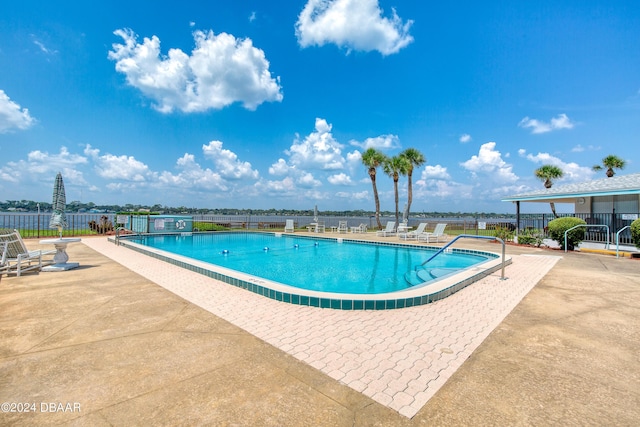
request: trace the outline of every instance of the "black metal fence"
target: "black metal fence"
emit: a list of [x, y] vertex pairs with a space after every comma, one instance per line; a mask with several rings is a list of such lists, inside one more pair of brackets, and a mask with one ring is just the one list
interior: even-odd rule
[[[552, 214], [521, 214], [519, 225], [515, 218], [501, 218], [477, 216], [471, 217], [434, 217], [414, 216], [409, 219], [408, 225], [415, 228], [420, 222], [428, 222], [427, 230], [432, 230], [437, 223], [447, 223], [446, 234], [469, 234], [493, 236], [500, 229], [511, 231], [537, 230], [546, 234], [548, 223], [555, 218]], [[193, 221], [212, 224], [231, 229], [278, 230], [283, 230], [287, 219], [293, 219], [296, 229], [303, 229], [316, 220], [311, 216], [306, 215], [294, 216], [244, 215], [193, 215]], [[560, 214], [560, 216], [575, 216], [583, 219], [594, 227], [587, 227], [584, 241], [602, 243], [607, 241], [606, 228], [597, 225], [606, 225], [609, 229], [609, 242], [616, 243], [616, 233], [623, 229], [619, 234], [619, 243], [625, 245], [633, 245], [628, 227], [634, 219], [639, 217], [638, 213], [622, 214]], [[58, 230], [49, 228], [50, 213], [0, 213], [0, 228], [18, 229], [24, 238], [37, 238], [58, 236]], [[64, 237], [103, 234], [112, 232], [117, 219], [114, 213], [81, 213], [67, 215], [68, 226], [63, 232]], [[349, 227], [364, 224], [370, 231], [377, 229], [377, 222], [374, 216], [327, 216], [319, 215], [318, 220], [324, 222], [326, 231], [338, 226], [339, 221], [347, 221]], [[395, 221], [395, 217], [383, 216], [379, 219], [383, 227], [389, 221]]]

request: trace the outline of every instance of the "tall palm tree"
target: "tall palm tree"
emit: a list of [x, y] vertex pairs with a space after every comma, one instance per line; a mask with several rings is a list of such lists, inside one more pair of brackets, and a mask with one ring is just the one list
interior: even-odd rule
[[592, 169], [595, 171], [599, 171], [603, 169], [603, 167], [607, 169], [606, 172], [607, 177], [614, 177], [615, 173], [614, 169], [622, 169], [626, 166], [626, 161], [614, 155], [609, 155], [602, 159], [602, 165], [594, 165]]
[[424, 164], [426, 160], [425, 156], [418, 150], [414, 148], [409, 148], [400, 153], [400, 156], [404, 157], [408, 162], [407, 176], [408, 178], [408, 189], [407, 212], [407, 218], [410, 211], [412, 202], [412, 175], [414, 167], [418, 167]]
[[[560, 167], [552, 165], [544, 165], [534, 171], [535, 176], [544, 182], [544, 186], [548, 189], [552, 187], [553, 183], [553, 180], [561, 178], [565, 174]], [[552, 202], [550, 202], [550, 206], [553, 214], [555, 218], [558, 218], [555, 208], [555, 204]]]
[[376, 182], [376, 176], [377, 168], [385, 163], [386, 156], [381, 152], [373, 148], [368, 148], [362, 155], [362, 162], [368, 169], [368, 173], [372, 183], [375, 205], [375, 216], [378, 228], [378, 230], [382, 228], [380, 220], [380, 205]]
[[398, 183], [400, 175], [406, 175], [408, 171], [409, 166], [409, 162], [405, 157], [401, 156], [394, 156], [388, 159], [384, 162], [383, 167], [384, 172], [393, 179], [394, 183], [395, 201], [395, 214], [396, 226], [399, 222], [399, 206]]

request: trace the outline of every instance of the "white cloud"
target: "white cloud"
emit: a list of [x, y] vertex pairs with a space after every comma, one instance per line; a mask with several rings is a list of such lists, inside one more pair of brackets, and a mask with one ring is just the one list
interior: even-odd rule
[[323, 184], [318, 180], [314, 178], [313, 174], [312, 174], [308, 172], [303, 172], [298, 178], [297, 182], [301, 187], [306, 188], [320, 187]]
[[14, 129], [25, 130], [32, 126], [37, 121], [32, 117], [30, 115], [28, 109], [19, 107], [21, 106], [14, 102], [8, 97], [4, 91], [0, 89], [0, 133], [5, 133]]
[[462, 143], [467, 143], [471, 141], [472, 139], [471, 135], [465, 133], [460, 136], [459, 141]]
[[591, 167], [581, 166], [574, 162], [565, 162], [558, 158], [548, 153], [539, 153], [535, 155], [527, 154], [525, 149], [520, 149], [518, 152], [521, 157], [523, 157], [532, 162], [539, 165], [548, 164], [559, 167], [564, 173], [563, 179], [570, 181], [585, 181], [591, 179], [594, 173]]
[[351, 177], [347, 175], [344, 173], [340, 173], [338, 174], [332, 175], [327, 178], [328, 182], [334, 185], [351, 185], [352, 183]]
[[130, 29], [120, 29], [113, 32], [124, 39], [124, 44], [112, 44], [113, 50], [108, 53], [109, 59], [116, 61], [115, 70], [126, 75], [128, 83], [156, 102], [155, 108], [164, 113], [169, 113], [177, 109], [184, 112], [199, 112], [211, 109], [220, 109], [235, 102], [241, 102], [248, 110], [255, 110], [262, 102], [281, 101], [283, 97], [279, 80], [272, 77], [263, 51], [253, 47], [251, 39], [237, 39], [232, 35], [224, 33], [217, 35], [211, 32], [194, 31], [193, 35], [196, 45], [190, 56], [179, 49], [169, 49], [167, 56], [160, 53], [160, 41], [158, 37], [144, 38], [143, 43], [138, 43], [136, 34]]
[[286, 162], [284, 159], [280, 158], [276, 163], [272, 164], [270, 168], [269, 169], [269, 174], [277, 176], [284, 176], [288, 174], [291, 168]]
[[295, 25], [298, 42], [302, 48], [314, 45], [321, 46], [328, 43], [333, 43], [340, 47], [345, 47], [348, 52], [352, 50], [363, 51], [378, 51], [383, 55], [394, 54], [412, 42], [414, 38], [408, 33], [413, 21], [408, 20], [405, 24], [393, 8], [391, 18], [382, 17], [383, 11], [380, 7], [377, 0], [309, 0], [301, 12]]
[[423, 170], [421, 175], [421, 179], [425, 180], [430, 179], [436, 179], [447, 180], [452, 178], [447, 171], [447, 168], [440, 165], [431, 166], [427, 165]]
[[590, 145], [586, 147], [584, 147], [580, 144], [577, 145], [571, 149], [571, 152], [576, 152], [593, 151], [597, 151], [601, 149], [601, 147], [597, 146]]
[[567, 115], [563, 113], [554, 118], [548, 123], [527, 117], [523, 118], [518, 125], [519, 127], [526, 128], [531, 128], [531, 132], [534, 134], [546, 133], [551, 131], [563, 129], [571, 129], [574, 127], [574, 123], [569, 119]]
[[179, 158], [176, 163], [177, 167], [180, 171], [177, 175], [167, 171], [160, 172], [158, 182], [165, 187], [181, 188], [186, 190], [190, 190], [194, 188], [210, 191], [214, 189], [222, 191], [229, 191], [225, 181], [219, 173], [215, 172], [208, 168], [204, 169], [195, 161], [195, 157], [191, 154], [185, 153], [183, 157]]
[[354, 192], [339, 192], [335, 193], [336, 198], [337, 197], [342, 198], [350, 200], [358, 200], [356, 201], [370, 200], [370, 196], [368, 191], [364, 190], [366, 191]]
[[286, 152], [290, 157], [290, 164], [297, 167], [327, 170], [339, 170], [345, 168], [345, 160], [341, 154], [343, 146], [335, 139], [331, 133], [331, 125], [327, 123], [324, 119], [317, 118], [315, 124], [315, 132], [313, 132], [301, 140], [297, 136], [291, 147]]
[[475, 178], [481, 175], [486, 178], [496, 182], [515, 182], [518, 178], [512, 171], [512, 166], [504, 161], [500, 152], [495, 150], [496, 142], [487, 142], [481, 146], [478, 155], [474, 155], [468, 160], [462, 163], [461, 166], [470, 171]]
[[253, 170], [251, 164], [248, 162], [243, 162], [239, 161], [237, 155], [229, 150], [222, 148], [223, 143], [220, 141], [212, 141], [207, 145], [203, 145], [202, 148], [205, 157], [213, 160], [220, 175], [227, 179], [235, 180], [248, 178], [251, 179], [257, 179], [259, 174], [257, 170]]
[[354, 146], [361, 147], [364, 151], [370, 148], [374, 148], [380, 150], [390, 150], [400, 148], [399, 137], [395, 135], [387, 134], [389, 135], [383, 135], [376, 137], [371, 137], [364, 140], [363, 142], [359, 142], [355, 140], [350, 141], [350, 144]]
[[53, 179], [58, 172], [62, 173], [66, 184], [72, 183], [85, 186], [86, 182], [82, 172], [76, 169], [88, 163], [87, 157], [76, 154], [70, 153], [67, 148], [62, 146], [59, 153], [52, 154], [38, 150], [33, 151], [28, 153], [26, 160], [21, 160], [14, 162], [8, 162], [5, 167], [0, 167], [0, 180], [15, 183], [24, 184], [28, 182], [47, 182]]
[[253, 10], [249, 16], [249, 22], [251, 22], [255, 21], [257, 16], [256, 17], [256, 12], [254, 11]]
[[96, 149], [92, 149], [88, 144], [85, 149], [85, 154], [90, 155], [95, 165], [95, 170], [100, 177], [108, 179], [139, 182], [144, 182], [154, 178], [154, 174], [147, 165], [131, 156], [122, 155], [118, 156], [109, 154], [100, 155], [100, 150]]

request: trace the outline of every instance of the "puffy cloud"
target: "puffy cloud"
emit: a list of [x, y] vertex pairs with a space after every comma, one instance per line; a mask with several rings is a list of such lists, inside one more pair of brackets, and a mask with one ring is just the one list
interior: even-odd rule
[[240, 102], [248, 109], [252, 110], [265, 101], [281, 101], [283, 97], [279, 80], [272, 77], [263, 51], [254, 47], [250, 39], [237, 39], [232, 35], [224, 33], [217, 35], [211, 32], [194, 31], [195, 46], [190, 56], [179, 49], [169, 49], [167, 56], [160, 54], [160, 39], [155, 35], [138, 43], [137, 36], [131, 29], [120, 29], [113, 32], [124, 40], [124, 44], [112, 44], [113, 50], [108, 53], [109, 59], [116, 61], [115, 70], [126, 75], [128, 83], [156, 102], [155, 108], [164, 113], [170, 113], [176, 109], [186, 112], [196, 112], [222, 108], [236, 102]]
[[147, 181], [155, 175], [146, 164], [137, 160], [132, 156], [128, 156], [124, 155], [118, 156], [107, 153], [101, 156], [99, 149], [93, 149], [89, 144], [85, 149], [85, 154], [90, 155], [95, 165], [95, 169], [98, 175], [103, 178], [110, 179], [139, 182], [143, 182]]
[[340, 173], [338, 174], [332, 175], [328, 177], [328, 182], [334, 185], [351, 185], [352, 183], [351, 177], [347, 175], [344, 173]]
[[518, 125], [519, 127], [526, 128], [531, 128], [531, 132], [534, 134], [546, 133], [551, 131], [563, 129], [570, 129], [574, 127], [574, 123], [569, 119], [567, 115], [563, 113], [554, 118], [548, 123], [527, 117], [523, 118]]
[[405, 24], [393, 8], [391, 18], [382, 17], [383, 12], [379, 5], [377, 0], [309, 0], [301, 12], [295, 25], [298, 42], [302, 48], [314, 45], [321, 46], [328, 43], [333, 43], [340, 47], [346, 48], [348, 52], [352, 50], [363, 51], [378, 51], [384, 56], [396, 53], [413, 41], [413, 37], [408, 33], [413, 21], [408, 20]]
[[482, 175], [494, 181], [501, 182], [515, 182], [518, 178], [512, 171], [512, 166], [504, 161], [500, 152], [495, 150], [496, 142], [487, 142], [481, 146], [478, 155], [474, 155], [468, 160], [462, 163], [461, 166], [470, 171], [474, 177]]
[[313, 175], [310, 173], [306, 172], [301, 174], [298, 178], [297, 182], [301, 187], [306, 188], [320, 187], [322, 184], [319, 180], [315, 179]]
[[465, 133], [460, 136], [459, 141], [462, 143], [467, 143], [471, 141], [472, 139], [471, 135]]
[[213, 160], [221, 176], [227, 179], [235, 180], [248, 178], [251, 179], [257, 179], [259, 174], [257, 170], [253, 170], [251, 164], [248, 162], [243, 162], [239, 161], [237, 155], [229, 150], [222, 148], [223, 143], [220, 141], [212, 141], [207, 145], [203, 145], [202, 148], [205, 157]]
[[446, 180], [451, 178], [448, 172], [447, 173], [447, 168], [440, 165], [430, 166], [432, 165], [427, 165], [423, 170], [421, 175], [421, 179], [424, 180], [433, 179], [437, 179]]
[[523, 157], [532, 162], [540, 165], [547, 164], [553, 165], [559, 167], [564, 173], [564, 177], [561, 179], [566, 179], [570, 181], [583, 181], [591, 179], [594, 173], [591, 167], [581, 166], [574, 162], [570, 162], [568, 163], [563, 161], [559, 158], [547, 153], [539, 153], [535, 155], [528, 153], [524, 149], [520, 149], [518, 152], [521, 157]]
[[341, 154], [343, 146], [335, 140], [331, 133], [331, 125], [327, 123], [324, 119], [317, 118], [315, 124], [315, 132], [313, 132], [301, 140], [297, 136], [291, 147], [286, 152], [290, 157], [290, 164], [298, 167], [328, 170], [336, 170], [343, 169], [345, 161]]
[[38, 150], [28, 153], [26, 160], [21, 160], [13, 162], [8, 162], [5, 167], [0, 168], [0, 180], [15, 183], [22, 183], [32, 181], [44, 181], [54, 176], [58, 172], [62, 172], [66, 183], [83, 184], [87, 184], [81, 172], [76, 170], [76, 168], [87, 163], [87, 158], [76, 154], [70, 153], [66, 147], [61, 147], [60, 152], [52, 154]]
[[364, 140], [363, 142], [359, 142], [354, 140], [350, 141], [351, 145], [361, 147], [364, 151], [370, 148], [374, 148], [380, 150], [390, 150], [400, 148], [400, 145], [398, 136], [389, 134], [390, 135], [383, 135], [376, 137], [371, 137]]
[[12, 101], [3, 90], [0, 90], [0, 133], [5, 133], [14, 129], [24, 130], [29, 128], [35, 123], [35, 119], [30, 115], [28, 109], [19, 107], [20, 105]]
[[269, 174], [277, 176], [284, 176], [288, 174], [291, 169], [291, 168], [286, 162], [284, 159], [280, 158], [276, 163], [272, 164], [270, 168], [269, 169]]
[[179, 187], [188, 190], [195, 188], [209, 190], [216, 189], [222, 191], [228, 191], [228, 187], [224, 179], [219, 173], [215, 172], [208, 168], [204, 169], [195, 161], [194, 155], [185, 152], [184, 156], [177, 160], [176, 165], [180, 171], [177, 175], [167, 171], [160, 172], [158, 179], [159, 183], [167, 187]]

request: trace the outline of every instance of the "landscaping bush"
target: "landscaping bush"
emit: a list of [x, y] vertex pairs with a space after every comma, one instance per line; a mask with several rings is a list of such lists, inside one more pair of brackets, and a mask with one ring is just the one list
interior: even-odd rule
[[531, 229], [527, 229], [522, 232], [518, 237], [518, 244], [529, 245], [539, 247], [541, 246], [545, 237], [543, 231], [539, 230]]
[[510, 229], [506, 227], [496, 226], [493, 235], [501, 239], [505, 242], [509, 241], [513, 241], [514, 237], [514, 232], [510, 230]]
[[[565, 246], [564, 236], [566, 231], [577, 225], [586, 225], [585, 221], [579, 218], [573, 217], [566, 217], [562, 218], [558, 218], [553, 220], [548, 223], [548, 233], [551, 238], [559, 243], [562, 249], [565, 249], [564, 244]], [[572, 250], [584, 239], [585, 229], [583, 226], [570, 231], [567, 235], [567, 250]]]
[[640, 249], [640, 219], [637, 219], [632, 222], [630, 227], [632, 240], [636, 247]]

